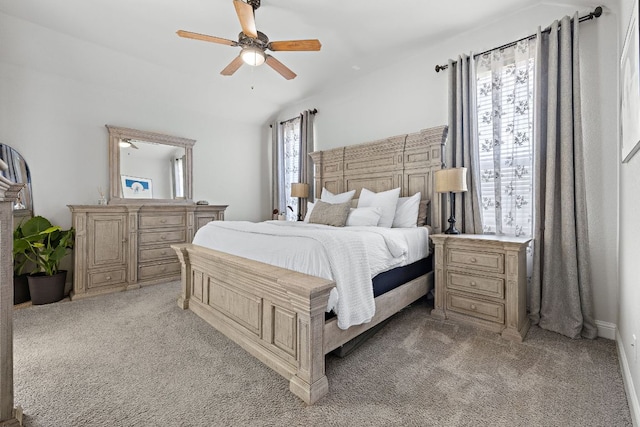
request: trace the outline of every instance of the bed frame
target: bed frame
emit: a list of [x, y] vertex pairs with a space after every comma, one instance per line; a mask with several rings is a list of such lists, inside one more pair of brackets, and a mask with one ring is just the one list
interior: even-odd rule
[[[336, 318], [325, 321], [325, 310], [330, 292], [334, 285], [332, 281], [300, 273], [191, 244], [173, 245], [182, 264], [181, 274], [182, 288], [178, 304], [182, 309], [189, 309], [271, 368], [290, 381], [290, 391], [311, 405], [328, 393], [328, 382], [325, 372], [325, 355], [362, 333], [378, 324], [427, 293], [433, 286], [433, 273], [428, 273], [376, 298], [376, 313], [371, 322], [344, 330], [338, 328]], [[408, 196], [420, 191], [425, 199], [430, 201], [429, 221], [433, 233], [439, 233], [443, 223], [440, 206], [440, 197], [433, 197], [433, 172], [441, 167], [441, 154], [447, 131], [445, 125], [411, 134], [397, 136], [369, 143], [310, 153], [315, 165], [315, 192], [319, 196], [323, 186], [335, 193], [356, 189], [356, 198], [363, 186], [375, 192], [401, 187], [401, 196]]]

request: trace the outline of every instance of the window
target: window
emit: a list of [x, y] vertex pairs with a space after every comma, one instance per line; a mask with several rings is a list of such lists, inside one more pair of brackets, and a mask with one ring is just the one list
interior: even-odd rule
[[282, 170], [284, 182], [283, 192], [280, 195], [281, 200], [280, 204], [284, 209], [287, 220], [297, 220], [298, 216], [298, 198], [291, 197], [291, 184], [300, 182], [300, 162], [301, 140], [301, 118], [297, 117], [282, 123], [282, 153], [283, 161]]
[[490, 52], [477, 58], [477, 109], [478, 127], [480, 191], [483, 229], [484, 233], [517, 236], [533, 236], [533, 103], [535, 39], [518, 42], [515, 46]]

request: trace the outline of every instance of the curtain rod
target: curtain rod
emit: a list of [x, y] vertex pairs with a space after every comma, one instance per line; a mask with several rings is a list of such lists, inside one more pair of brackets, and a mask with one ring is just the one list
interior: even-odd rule
[[[474, 58], [490, 52], [496, 50], [505, 49], [514, 46], [520, 42], [525, 40], [529, 40], [535, 38], [536, 34], [531, 35], [527, 36], [513, 42], [508, 43], [498, 47], [487, 50], [477, 54], [473, 54]], [[592, 12], [585, 16], [579, 17], [578, 22], [582, 22], [598, 18], [602, 15], [603, 11], [602, 7], [598, 6]], [[435, 65], [435, 71], [439, 72], [448, 68], [448, 64], [443, 65]], [[542, 33], [546, 33], [551, 31], [551, 27], [547, 27]]]
[[[288, 122], [295, 120], [302, 115], [301, 113], [301, 115], [287, 120], [283, 121], [280, 122], [280, 125], [282, 125]], [[310, 114], [314, 115], [317, 114], [318, 110], [315, 108], [311, 110], [308, 110]]]

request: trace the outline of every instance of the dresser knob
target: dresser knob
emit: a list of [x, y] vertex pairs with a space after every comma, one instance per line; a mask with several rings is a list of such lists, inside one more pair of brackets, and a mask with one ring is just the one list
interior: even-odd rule
[[162, 235], [161, 238], [161, 240], [166, 240], [166, 236], [164, 235]]
[[166, 251], [164, 249], [161, 253], [161, 255], [166, 255]]
[[477, 261], [477, 259], [475, 258], [471, 258], [469, 261], [472, 263], [476, 263]]
[[106, 280], [111, 280], [111, 276], [106, 276]]
[[474, 281], [473, 280], [470, 284], [471, 287], [475, 287], [476, 286], [476, 282]]
[[165, 222], [166, 224], [166, 219], [161, 219], [161, 221], [160, 222], [164, 224]]
[[476, 306], [475, 304], [471, 304], [470, 308], [472, 309], [470, 310], [476, 310]]

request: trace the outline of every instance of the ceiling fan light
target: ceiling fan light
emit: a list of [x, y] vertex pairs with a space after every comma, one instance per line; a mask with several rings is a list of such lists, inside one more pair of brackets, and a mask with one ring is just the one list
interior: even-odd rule
[[242, 50], [241, 55], [243, 61], [247, 64], [253, 66], [257, 66], [262, 65], [265, 61], [266, 57], [264, 51], [258, 48], [254, 47], [247, 47]]

